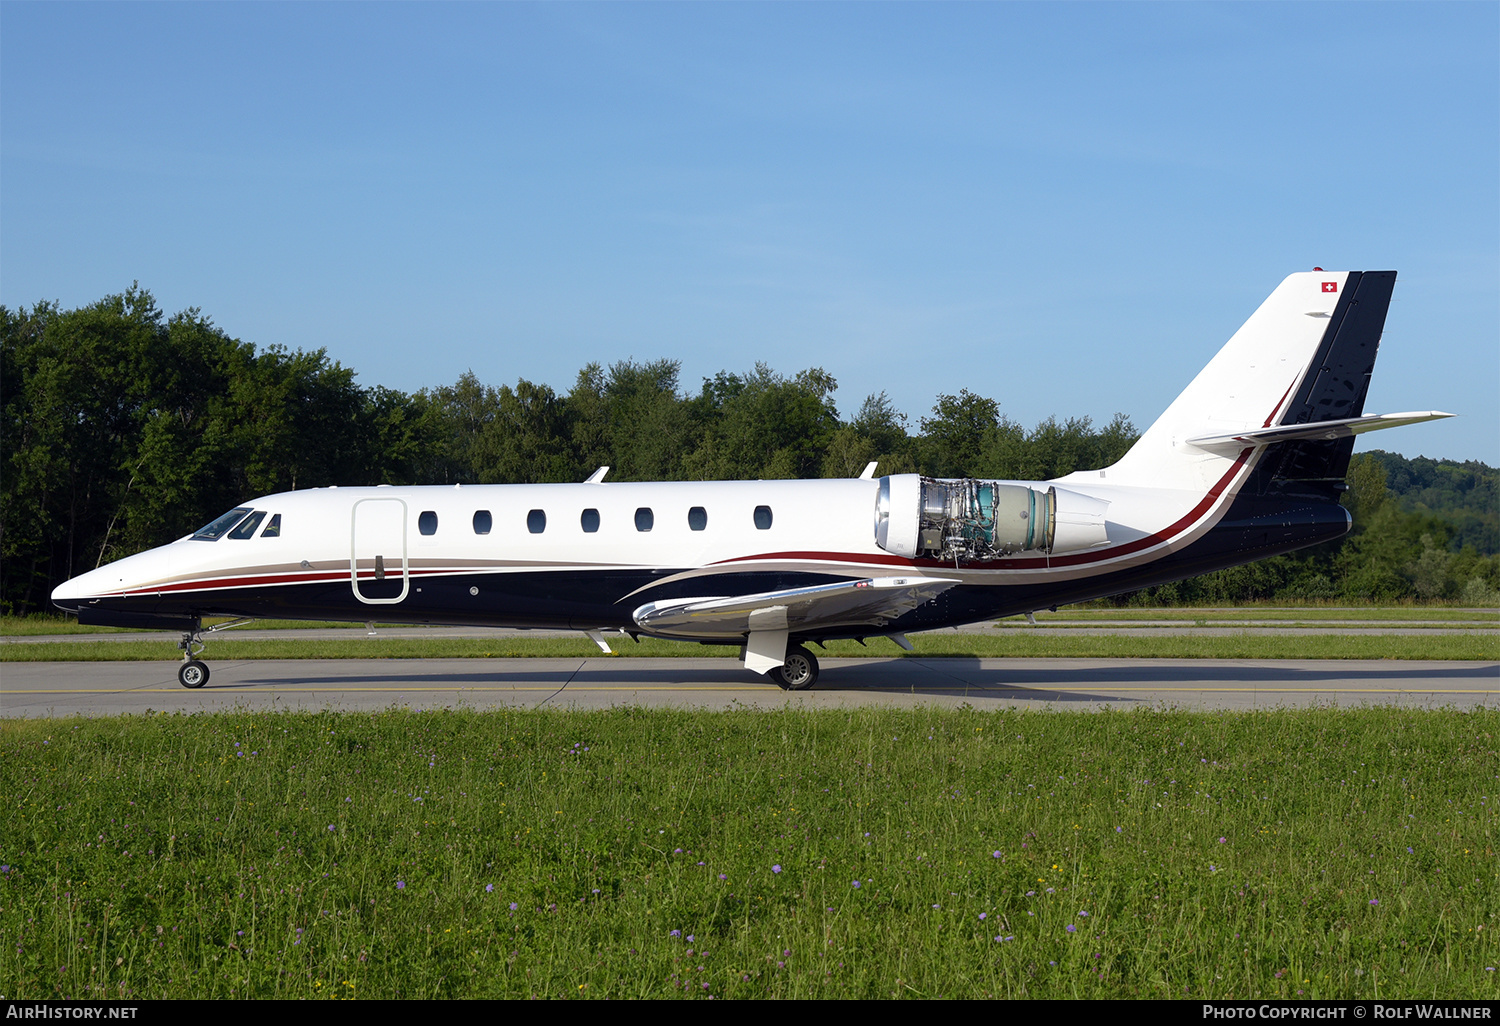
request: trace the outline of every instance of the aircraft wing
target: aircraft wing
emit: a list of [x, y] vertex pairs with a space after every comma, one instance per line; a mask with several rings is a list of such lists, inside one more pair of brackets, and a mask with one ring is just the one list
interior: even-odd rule
[[652, 633], [698, 638], [731, 638], [762, 631], [799, 632], [846, 626], [882, 626], [961, 582], [955, 579], [922, 577], [879, 577], [741, 596], [680, 598], [648, 603], [634, 610], [633, 619], [642, 630]]

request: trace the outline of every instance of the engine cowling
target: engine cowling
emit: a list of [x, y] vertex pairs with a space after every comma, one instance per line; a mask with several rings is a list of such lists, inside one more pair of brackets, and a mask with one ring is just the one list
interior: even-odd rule
[[983, 562], [1022, 552], [1067, 552], [1108, 544], [1107, 501], [1044, 483], [964, 479], [935, 479], [912, 474], [881, 477], [875, 511], [875, 540], [880, 547], [898, 556], [934, 558], [962, 562]]

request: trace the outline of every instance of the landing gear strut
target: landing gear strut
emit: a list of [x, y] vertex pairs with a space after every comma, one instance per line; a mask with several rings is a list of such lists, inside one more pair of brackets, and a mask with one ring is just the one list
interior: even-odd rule
[[788, 651], [783, 665], [769, 671], [768, 676], [780, 687], [785, 690], [798, 691], [812, 689], [819, 675], [819, 664], [814, 655], [805, 647], [797, 646]]
[[208, 682], [210, 675], [209, 667], [196, 657], [207, 645], [201, 639], [201, 635], [235, 627], [251, 622], [253, 618], [242, 617], [214, 625], [204, 630], [201, 625], [183, 633], [183, 638], [177, 645], [183, 652], [183, 660], [179, 667], [178, 674], [179, 682], [185, 687], [191, 689], [201, 688]]
[[203, 687], [209, 679], [210, 671], [206, 664], [196, 658], [205, 646], [200, 637], [201, 628], [195, 628], [184, 633], [178, 646], [183, 652], [183, 660], [178, 671], [179, 682], [186, 688], [195, 689]]

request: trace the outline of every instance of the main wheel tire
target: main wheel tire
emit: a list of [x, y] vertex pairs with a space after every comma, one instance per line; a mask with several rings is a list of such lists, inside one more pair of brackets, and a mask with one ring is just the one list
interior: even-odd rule
[[188, 660], [179, 667], [178, 675], [180, 683], [186, 688], [195, 689], [203, 687], [209, 681], [210, 671], [206, 664], [197, 660]]
[[782, 689], [796, 691], [811, 689], [815, 684], [819, 674], [819, 664], [814, 655], [804, 647], [798, 646], [788, 651], [784, 664], [770, 671], [769, 675]]

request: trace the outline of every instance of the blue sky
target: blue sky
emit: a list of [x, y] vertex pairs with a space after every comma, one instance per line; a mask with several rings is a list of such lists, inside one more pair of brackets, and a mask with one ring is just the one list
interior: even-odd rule
[[1401, 272], [1366, 412], [1444, 409], [1462, 418], [1364, 436], [1362, 446], [1500, 464], [1500, 5], [1452, 4], [36, 4], [0, 3], [0, 303], [81, 305], [140, 282], [168, 312], [197, 305], [230, 334], [256, 344], [325, 349], [369, 383], [408, 389], [451, 383], [468, 368], [495, 385], [526, 377], [565, 392], [584, 363], [677, 358], [686, 391], [721, 369], [822, 367], [837, 379], [843, 414], [882, 389], [916, 423], [940, 393], [981, 392], [1015, 421], [1127, 412], [1143, 430], [1286, 274], [1314, 267]]

